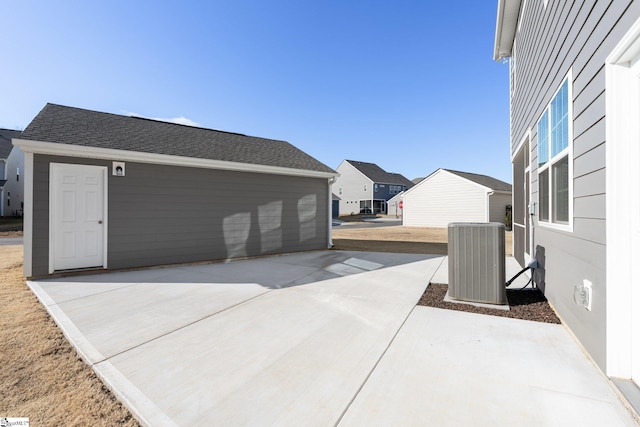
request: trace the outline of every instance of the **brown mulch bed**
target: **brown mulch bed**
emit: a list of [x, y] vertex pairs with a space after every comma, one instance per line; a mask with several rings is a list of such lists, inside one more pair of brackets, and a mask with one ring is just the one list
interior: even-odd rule
[[418, 305], [483, 314], [541, 322], [560, 324], [560, 321], [542, 293], [538, 290], [513, 290], [507, 289], [507, 299], [510, 307], [509, 311], [497, 309], [478, 307], [469, 304], [445, 302], [444, 300], [448, 287], [446, 284], [432, 284], [429, 285], [418, 303]]

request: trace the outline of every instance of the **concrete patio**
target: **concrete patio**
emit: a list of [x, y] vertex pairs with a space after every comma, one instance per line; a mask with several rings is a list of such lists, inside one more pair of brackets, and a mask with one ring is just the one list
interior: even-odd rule
[[[323, 251], [220, 263], [182, 266], [27, 282], [82, 356], [143, 424], [152, 426], [201, 425], [345, 425], [408, 425], [637, 426], [603, 375], [584, 354], [564, 326], [415, 306], [430, 281], [446, 277], [445, 257], [379, 253]], [[515, 273], [513, 263], [508, 263], [507, 277]]]

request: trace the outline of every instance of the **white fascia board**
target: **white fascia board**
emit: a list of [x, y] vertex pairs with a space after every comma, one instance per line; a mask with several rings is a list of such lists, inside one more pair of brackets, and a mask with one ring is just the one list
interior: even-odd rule
[[37, 154], [113, 160], [165, 165], [224, 170], [292, 176], [297, 176], [328, 179], [337, 176], [337, 173], [296, 169], [291, 168], [244, 163], [179, 156], [114, 149], [109, 149], [29, 140], [13, 139], [13, 143], [25, 152]]
[[498, 5], [494, 46], [494, 51], [493, 56], [494, 60], [499, 61], [510, 56], [512, 49], [518, 22], [519, 13], [521, 5], [521, 0], [499, 0]]

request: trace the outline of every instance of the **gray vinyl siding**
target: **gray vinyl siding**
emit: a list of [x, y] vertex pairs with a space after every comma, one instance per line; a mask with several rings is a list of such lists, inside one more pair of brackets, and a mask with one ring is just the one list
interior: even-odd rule
[[[573, 232], [559, 231], [538, 224], [535, 217], [535, 242], [541, 269], [538, 280], [547, 297], [601, 368], [606, 366], [605, 348], [606, 338], [605, 247], [606, 243], [605, 184], [605, 59], [640, 14], [640, 3], [622, 0], [600, 1], [548, 2], [545, 10], [543, 1], [524, 2], [512, 56], [511, 132], [511, 151], [515, 157], [517, 146], [531, 129], [532, 200], [538, 203], [537, 148], [537, 122], [571, 68], [573, 143], [573, 200]], [[573, 288], [585, 279], [593, 283], [593, 308], [591, 313], [573, 302]], [[514, 185], [514, 191], [523, 191]], [[516, 259], [523, 258], [516, 252]], [[513, 172], [521, 170], [519, 165]]]
[[49, 162], [108, 166], [108, 268], [115, 269], [187, 262], [193, 262], [328, 248], [328, 181], [324, 179], [157, 165], [126, 162], [126, 177], [111, 176], [111, 161], [34, 155], [33, 276], [48, 274], [49, 198]]
[[510, 193], [495, 193], [489, 196], [489, 222], [496, 222], [505, 223], [506, 217], [506, 206], [512, 204], [512, 197]]

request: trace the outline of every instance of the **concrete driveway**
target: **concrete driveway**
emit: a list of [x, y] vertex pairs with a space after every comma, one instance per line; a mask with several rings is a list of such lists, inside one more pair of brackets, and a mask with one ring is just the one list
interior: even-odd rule
[[562, 325], [545, 324], [415, 306], [432, 277], [442, 268], [444, 258], [425, 255], [323, 251], [229, 262], [165, 268], [28, 282], [32, 289], [83, 357], [143, 424], [155, 426], [268, 425], [403, 425], [576, 425], [589, 426], [636, 425], [607, 382], [585, 356]]
[[23, 237], [0, 237], [0, 246], [23, 245]]

